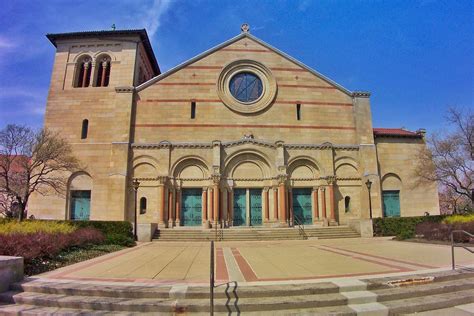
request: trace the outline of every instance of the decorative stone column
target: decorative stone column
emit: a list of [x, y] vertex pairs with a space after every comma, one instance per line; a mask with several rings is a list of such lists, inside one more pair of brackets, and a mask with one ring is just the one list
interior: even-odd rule
[[325, 187], [320, 187], [321, 192], [321, 196], [322, 212], [322, 218], [323, 220], [327, 219], [326, 208], [326, 200]]
[[210, 203], [209, 202], [208, 218], [211, 223], [215, 222], [214, 221], [214, 199], [213, 188], [209, 188], [209, 192], [208, 192]]
[[218, 186], [216, 185], [214, 185], [213, 190], [213, 201], [214, 219], [214, 223], [217, 225], [220, 221], [220, 197], [220, 191]]
[[269, 188], [267, 187], [266, 186], [263, 190], [263, 194], [264, 212], [264, 223], [268, 223], [269, 221]]
[[202, 190], [202, 223], [205, 224], [207, 223], [208, 217], [207, 207], [208, 205], [208, 193], [207, 195], [208, 188], [206, 187], [205, 186]]
[[273, 189], [272, 187], [273, 195], [273, 207], [274, 221], [277, 222], [279, 218], [278, 209], [278, 187], [274, 187]]
[[290, 226], [294, 225], [293, 202], [292, 192], [292, 188], [290, 186], [288, 189], [288, 200], [287, 198], [288, 204], [288, 208], [287, 206], [288, 212], [288, 222]]
[[228, 227], [232, 226], [233, 218], [233, 194], [232, 188], [229, 188], [227, 192], [227, 225]]
[[[86, 85], [89, 73], [89, 69], [91, 66], [91, 62], [88, 60], [89, 61], [85, 61], [83, 65], [84, 68], [83, 73], [82, 83], [82, 87], [86, 87]], [[89, 80], [90, 81], [90, 78], [89, 76]], [[89, 82], [89, 84], [91, 83]]]
[[313, 223], [316, 223], [319, 219], [319, 200], [318, 191], [318, 187], [313, 187], [313, 194], [312, 199], [313, 197]]
[[279, 198], [278, 202], [279, 214], [279, 220], [281, 224], [286, 225], [287, 225], [287, 196], [286, 192], [285, 181], [286, 180], [284, 177], [280, 177], [279, 180], [278, 192]]
[[160, 200], [159, 209], [159, 225], [164, 225], [165, 223], [165, 189], [164, 184], [159, 184], [158, 189], [158, 195]]
[[107, 73], [108, 61], [105, 57], [101, 63], [102, 69], [102, 73], [100, 86], [103, 87], [104, 87], [105, 83], [106, 73]]
[[336, 221], [335, 212], [334, 189], [335, 177], [329, 177], [327, 181], [328, 181], [329, 198], [330, 216], [330, 220], [334, 222]]
[[181, 212], [181, 202], [182, 194], [181, 196], [181, 191], [178, 187], [175, 192], [175, 225], [177, 226], [181, 226], [180, 218]]
[[169, 188], [168, 191], [168, 228], [174, 227], [173, 226], [173, 193], [174, 189], [173, 188]]

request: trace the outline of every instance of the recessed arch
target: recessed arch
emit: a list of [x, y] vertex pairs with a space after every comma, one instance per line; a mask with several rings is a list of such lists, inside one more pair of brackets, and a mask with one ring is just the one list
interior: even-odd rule
[[147, 162], [143, 162], [136, 164], [133, 168], [133, 177], [136, 178], [153, 178], [157, 177], [157, 171], [154, 165], [151, 164]]
[[268, 161], [263, 154], [252, 150], [253, 151], [242, 151], [235, 153], [226, 160], [225, 169], [224, 174], [229, 178], [234, 178], [234, 176], [241, 178], [269, 178], [271, 175], [271, 170], [270, 165]]
[[196, 156], [186, 156], [177, 161], [172, 168], [172, 174], [174, 178], [181, 179], [207, 179], [209, 176], [209, 169], [207, 164], [205, 160], [200, 157]]
[[112, 60], [109, 54], [105, 53], [103, 53], [95, 57], [95, 63], [94, 86], [97, 87], [106, 87], [109, 85], [112, 63], [111, 65]]
[[68, 182], [68, 190], [92, 190], [93, 180], [89, 173], [83, 171], [79, 171], [79, 172], [74, 173], [69, 177]]
[[91, 82], [92, 63], [92, 59], [90, 55], [86, 54], [84, 54], [79, 57], [78, 57], [76, 62], [74, 79], [73, 86], [77, 88], [84, 88], [89, 86]]
[[299, 156], [290, 160], [288, 164], [288, 173], [290, 176], [290, 178], [294, 178], [313, 179], [320, 177], [321, 171], [318, 163], [313, 158], [305, 156]]
[[400, 191], [402, 187], [402, 179], [395, 173], [386, 173], [382, 178], [382, 190], [389, 190]]
[[335, 168], [335, 173], [338, 178], [356, 178], [360, 177], [360, 176], [357, 169], [353, 164], [349, 163], [345, 163], [338, 165], [336, 169]]

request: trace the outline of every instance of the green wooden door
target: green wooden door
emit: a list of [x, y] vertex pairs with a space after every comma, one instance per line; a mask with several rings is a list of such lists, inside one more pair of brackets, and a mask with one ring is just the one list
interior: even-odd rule
[[181, 226], [202, 226], [202, 189], [183, 189], [182, 192], [182, 204], [181, 202], [182, 207]]
[[311, 193], [311, 189], [307, 188], [293, 188], [292, 191], [293, 208], [294, 216], [299, 218], [304, 224], [312, 224], [312, 212]]
[[71, 220], [89, 220], [90, 216], [90, 208], [91, 190], [76, 190], [71, 192]]
[[233, 226], [245, 226], [246, 224], [246, 189], [234, 189], [234, 200], [233, 221]]
[[400, 217], [400, 206], [399, 191], [384, 191], [382, 192], [383, 198], [383, 209], [384, 217]]
[[262, 225], [262, 190], [260, 189], [251, 189], [249, 190], [250, 196], [250, 225], [253, 226], [258, 226]]

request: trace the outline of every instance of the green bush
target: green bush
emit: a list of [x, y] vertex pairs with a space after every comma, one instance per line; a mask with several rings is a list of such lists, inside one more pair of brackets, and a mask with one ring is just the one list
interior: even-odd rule
[[465, 223], [474, 222], [474, 214], [470, 214], [468, 215], [451, 215], [445, 218], [443, 221], [444, 224], [450, 224]]
[[441, 222], [447, 215], [434, 215], [432, 216], [402, 217], [373, 218], [373, 224], [374, 236], [395, 236], [399, 239], [404, 239], [413, 238], [415, 235], [415, 229], [417, 224], [424, 222]]
[[110, 244], [114, 244], [126, 246], [131, 246], [135, 245], [133, 237], [133, 231], [132, 224], [127, 221], [66, 221], [76, 227], [81, 228], [91, 227], [100, 230], [104, 234], [106, 238], [105, 243]]

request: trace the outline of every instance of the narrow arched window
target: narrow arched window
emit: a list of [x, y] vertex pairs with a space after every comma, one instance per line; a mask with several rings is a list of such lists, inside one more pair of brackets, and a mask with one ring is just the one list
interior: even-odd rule
[[140, 214], [144, 214], [146, 213], [147, 205], [147, 199], [145, 197], [141, 197], [140, 200], [139, 211], [140, 209]]
[[109, 85], [110, 74], [111, 68], [111, 58], [107, 55], [101, 55], [97, 60], [96, 66], [97, 68], [97, 74], [95, 84], [95, 86], [100, 87], [105, 87]]
[[296, 104], [296, 116], [298, 121], [301, 120], [301, 104], [297, 103], [299, 104]]
[[195, 119], [196, 115], [196, 103], [197, 102], [193, 101], [191, 103], [191, 119]]
[[91, 62], [92, 60], [88, 55], [81, 57], [78, 61], [76, 65], [76, 75], [74, 85], [75, 88], [87, 87], [90, 85], [90, 81], [92, 69], [92, 64]]
[[347, 195], [344, 199], [345, 206], [345, 210], [346, 214], [348, 212], [350, 212], [350, 197], [348, 196]]
[[88, 135], [88, 121], [89, 120], [85, 119], [82, 121], [81, 138], [82, 139], [86, 139]]

